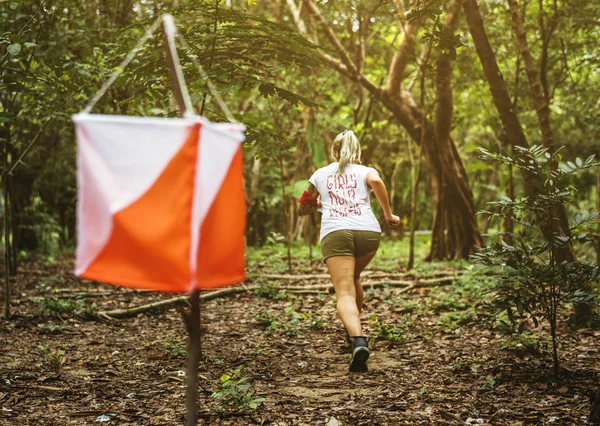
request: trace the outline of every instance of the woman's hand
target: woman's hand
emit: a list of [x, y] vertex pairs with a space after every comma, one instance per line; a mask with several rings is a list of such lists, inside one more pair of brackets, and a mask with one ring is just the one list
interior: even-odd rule
[[383, 210], [385, 219], [390, 228], [396, 228], [400, 223], [400, 218], [396, 215], [392, 214], [389, 200], [387, 190], [384, 183], [376, 170], [371, 170], [367, 175], [366, 179], [367, 183], [371, 188], [375, 194]]
[[307, 189], [305, 191], [303, 197], [307, 196], [307, 201], [303, 203], [301, 199], [297, 206], [297, 212], [299, 216], [309, 215], [320, 207], [321, 207], [320, 196], [317, 190], [312, 183], [308, 183]]
[[391, 213], [390, 217], [386, 217], [386, 221], [388, 224], [390, 228], [395, 228], [400, 224], [400, 220], [399, 216], [392, 214]]

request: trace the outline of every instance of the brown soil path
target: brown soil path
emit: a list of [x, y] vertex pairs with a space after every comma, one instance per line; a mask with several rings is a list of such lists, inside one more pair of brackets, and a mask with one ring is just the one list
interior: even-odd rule
[[[348, 374], [349, 354], [343, 350], [342, 334], [331, 295], [309, 295], [275, 300], [248, 293], [207, 302], [202, 306], [205, 335], [203, 341], [204, 359], [200, 367], [200, 424], [213, 425], [402, 425], [479, 424], [510, 425], [583, 425], [590, 407], [586, 394], [600, 374], [599, 330], [562, 331], [566, 350], [562, 351], [564, 374], [559, 381], [551, 378], [548, 353], [531, 353], [516, 345], [513, 350], [502, 350], [507, 341], [499, 334], [441, 320], [443, 313], [427, 307], [430, 301], [427, 288], [394, 297], [394, 290], [369, 291], [363, 319], [372, 337], [376, 332], [367, 315], [374, 313], [384, 323], [397, 326], [402, 343], [374, 339], [368, 374]], [[185, 356], [177, 352], [185, 345], [185, 329], [176, 310], [143, 314], [130, 319], [108, 321], [82, 318], [81, 314], [48, 315], [33, 298], [48, 296], [46, 286], [111, 294], [84, 299], [104, 309], [133, 305], [168, 296], [136, 292], [74, 280], [65, 266], [32, 265], [19, 278], [14, 296], [14, 319], [0, 322], [0, 425], [92, 425], [100, 414], [117, 412], [107, 425], [183, 425], [185, 414]], [[227, 410], [210, 394], [219, 388], [220, 376], [242, 366], [241, 374], [266, 401], [255, 410]], [[264, 320], [275, 321], [272, 331], [265, 331]], [[399, 306], [400, 297], [411, 302]]]

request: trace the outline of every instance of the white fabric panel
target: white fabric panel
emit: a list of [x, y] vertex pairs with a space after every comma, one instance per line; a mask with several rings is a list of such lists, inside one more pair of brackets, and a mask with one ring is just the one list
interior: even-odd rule
[[78, 215], [78, 242], [76, 266], [76, 274], [84, 272], [100, 252], [110, 237], [112, 225], [112, 215], [128, 206], [146, 193], [184, 143], [196, 119], [176, 119], [79, 114], [72, 117], [77, 126], [78, 144], [78, 182], [79, 186]]
[[73, 118], [79, 128], [84, 130], [102, 165], [96, 164], [107, 172], [100, 175], [103, 199], [107, 202], [112, 213], [122, 210], [136, 200], [150, 188], [176, 153], [180, 150], [195, 120], [188, 119], [152, 118], [78, 114]]
[[108, 204], [104, 199], [101, 186], [102, 178], [97, 178], [107, 173], [83, 130], [77, 127], [78, 151], [78, 169], [77, 176], [78, 184], [77, 227], [78, 245], [76, 253], [75, 274], [79, 275], [87, 269], [109, 238], [112, 230], [112, 219]]
[[219, 191], [241, 142], [245, 139], [244, 131], [245, 125], [238, 123], [214, 123], [199, 117], [202, 124], [200, 131], [199, 152], [196, 170], [194, 200], [193, 204], [191, 229], [192, 237], [191, 244], [190, 263], [192, 274], [192, 281], [190, 285], [190, 290], [194, 289], [196, 284], [197, 260], [197, 255], [200, 242], [200, 228], [216, 196]]

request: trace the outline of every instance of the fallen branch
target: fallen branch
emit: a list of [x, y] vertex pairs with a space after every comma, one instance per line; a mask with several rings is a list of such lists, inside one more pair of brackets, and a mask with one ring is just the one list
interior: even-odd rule
[[[315, 279], [328, 279], [330, 278], [329, 274], [300, 274], [296, 275], [282, 274], [264, 274], [255, 277], [258, 279], [297, 281]], [[361, 274], [362, 277], [377, 278], [381, 278], [392, 277], [397, 278], [414, 277], [418, 280], [420, 278], [411, 273], [391, 273], [370, 271], [366, 271]], [[427, 275], [428, 277], [447, 276], [448, 273], [453, 273], [456, 275], [461, 275], [465, 273], [462, 271], [439, 271]]]
[[[109, 320], [113, 319], [131, 317], [141, 313], [160, 308], [166, 308], [188, 303], [189, 297], [185, 295], [146, 304], [131, 308], [97, 312], [97, 316]], [[455, 276], [447, 276], [442, 278], [411, 281], [407, 280], [387, 281], [368, 281], [362, 284], [370, 289], [384, 287], [405, 287], [398, 292], [403, 293], [415, 288], [429, 287], [452, 284]], [[256, 285], [247, 286], [243, 285], [227, 288], [200, 294], [200, 300], [210, 300], [244, 292], [250, 292], [260, 287]], [[333, 284], [319, 284], [321, 285], [303, 286], [289, 286], [281, 287], [277, 290], [293, 294], [312, 294], [324, 292], [333, 292]]]
[[[97, 312], [97, 316], [107, 319], [111, 319], [124, 318], [134, 316], [140, 313], [146, 312], [154, 309], [170, 307], [178, 305], [187, 304], [190, 296], [184, 295], [147, 304], [127, 309], [119, 309], [108, 311], [101, 311]], [[210, 300], [221, 297], [244, 292], [252, 289], [255, 287], [246, 287], [236, 286], [200, 294], [200, 300]]]
[[[446, 285], [452, 283], [455, 277], [453, 276], [448, 276], [440, 278], [417, 280], [394, 280], [372, 281], [365, 281], [362, 283], [364, 288], [397, 287], [426, 287], [442, 285]], [[318, 284], [320, 285], [300, 286], [283, 286], [278, 289], [291, 293], [322, 290], [329, 290], [333, 289], [333, 284]]]

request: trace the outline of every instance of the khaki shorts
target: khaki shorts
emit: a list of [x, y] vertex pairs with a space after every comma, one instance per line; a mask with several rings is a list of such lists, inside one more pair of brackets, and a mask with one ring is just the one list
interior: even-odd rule
[[352, 256], [356, 257], [363, 256], [376, 252], [380, 243], [381, 236], [380, 232], [355, 230], [339, 230], [328, 234], [320, 241], [321, 250], [324, 263], [329, 257], [340, 256]]

